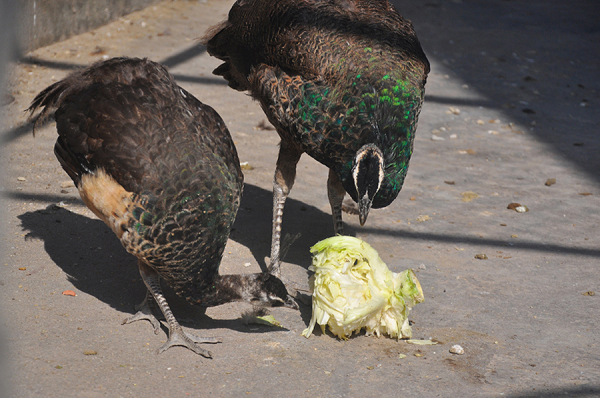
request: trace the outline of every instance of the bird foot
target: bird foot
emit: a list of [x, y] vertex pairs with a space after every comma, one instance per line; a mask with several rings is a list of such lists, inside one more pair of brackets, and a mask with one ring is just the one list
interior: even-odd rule
[[198, 354], [207, 358], [212, 358], [212, 353], [198, 346], [198, 344], [207, 343], [214, 344], [223, 341], [219, 338], [205, 338], [186, 333], [182, 328], [178, 327], [169, 331], [169, 338], [165, 344], [158, 350], [159, 354], [174, 346], [182, 346], [189, 349], [197, 354]]
[[148, 306], [140, 308], [141, 309], [137, 313], [132, 316], [127, 318], [122, 321], [122, 324], [129, 324], [141, 320], [148, 320], [152, 325], [154, 329], [154, 334], [158, 334], [160, 330], [160, 323], [156, 317], [152, 313]]

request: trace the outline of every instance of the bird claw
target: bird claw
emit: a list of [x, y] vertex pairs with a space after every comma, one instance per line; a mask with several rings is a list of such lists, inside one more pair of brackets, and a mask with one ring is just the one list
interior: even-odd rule
[[152, 314], [148, 307], [142, 307], [137, 313], [132, 316], [127, 318], [122, 321], [122, 324], [127, 324], [132, 323], [136, 321], [143, 320], [148, 320], [152, 325], [154, 329], [154, 333], [157, 334], [160, 332], [160, 323], [156, 317]]
[[206, 338], [187, 333], [180, 328], [175, 328], [169, 332], [169, 338], [163, 346], [159, 348], [158, 352], [159, 354], [174, 346], [182, 346], [189, 349], [197, 354], [198, 354], [207, 358], [212, 358], [212, 353], [198, 346], [198, 344], [204, 343], [208, 343], [212, 344], [221, 342], [222, 341], [219, 337], [214, 338], [212, 337]]

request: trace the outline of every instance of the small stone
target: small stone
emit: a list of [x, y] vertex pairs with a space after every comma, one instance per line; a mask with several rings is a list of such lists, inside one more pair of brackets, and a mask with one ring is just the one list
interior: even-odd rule
[[595, 292], [593, 291], [588, 291], [582, 294], [585, 296], [595, 296]]
[[547, 179], [547, 181], [545, 183], [546, 186], [550, 186], [556, 184], [556, 179], [554, 178], [549, 178], [551, 179]]
[[69, 180], [70, 181], [64, 181], [60, 183], [60, 187], [63, 188], [68, 188], [75, 187], [75, 185], [73, 181]]
[[510, 203], [507, 207], [507, 209], [514, 210], [520, 213], [528, 212], [529, 210], [527, 207], [518, 203]]
[[27, 180], [25, 179], [27, 178], [23, 177], [19, 176], [21, 177], [17, 177], [17, 180], [23, 182]]
[[437, 135], [432, 135], [431, 138], [432, 141], [445, 141], [445, 138], [443, 137], [441, 137]]
[[461, 113], [460, 109], [455, 107], [449, 107], [447, 111], [446, 112], [447, 114], [451, 114], [458, 115]]
[[97, 351], [93, 350], [86, 350], [82, 353], [84, 353], [84, 355], [96, 355], [98, 354]]
[[451, 347], [449, 351], [450, 353], [458, 355], [463, 355], [465, 352], [463, 348], [460, 345], [456, 344]]
[[476, 254], [475, 257], [477, 259], [483, 260], [487, 260], [488, 259], [487, 255], [482, 253], [483, 254]]

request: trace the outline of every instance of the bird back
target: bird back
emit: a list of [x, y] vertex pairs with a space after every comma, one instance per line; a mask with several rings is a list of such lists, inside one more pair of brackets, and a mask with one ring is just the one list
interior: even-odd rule
[[59, 137], [54, 151], [63, 166], [79, 187], [83, 175], [93, 174], [101, 169], [132, 195], [125, 218], [121, 224], [127, 231], [120, 239], [128, 251], [147, 262], [181, 295], [191, 297], [216, 277], [225, 245], [239, 205], [243, 179], [236, 150], [223, 121], [215, 111], [178, 86], [163, 66], [146, 60], [119, 58], [94, 65], [51, 86], [37, 96], [30, 108], [32, 112], [39, 108], [41, 118], [54, 113]]
[[385, 179], [373, 202], [373, 208], [386, 206], [396, 197], [402, 186], [412, 152], [415, 130], [423, 99], [429, 65], [410, 22], [403, 19], [388, 1], [318, 0], [286, 0], [275, 2], [264, 0], [239, 0], [231, 9], [228, 20], [209, 31], [206, 38], [208, 52], [225, 62], [213, 72], [225, 77], [233, 88], [250, 91], [260, 103], [270, 121], [287, 144], [292, 144], [335, 171], [347, 192], [356, 200], [356, 191], [350, 174], [357, 150], [366, 144], [376, 144], [385, 156]]

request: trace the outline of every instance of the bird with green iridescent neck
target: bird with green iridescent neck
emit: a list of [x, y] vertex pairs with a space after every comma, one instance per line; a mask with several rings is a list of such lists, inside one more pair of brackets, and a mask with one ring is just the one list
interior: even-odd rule
[[336, 234], [343, 234], [342, 202], [346, 192], [358, 205], [360, 225], [364, 225], [371, 208], [387, 207], [398, 195], [404, 182], [413, 148], [414, 136], [423, 99], [429, 63], [421, 47], [411, 23], [403, 18], [387, 0], [238, 0], [231, 9], [227, 20], [209, 29], [204, 38], [208, 53], [224, 61], [213, 73], [224, 77], [233, 89], [249, 92], [259, 103], [282, 139], [274, 177], [273, 222], [270, 272], [280, 275], [280, 238], [284, 203], [294, 183], [297, 163], [302, 154], [306, 153], [329, 168], [327, 187]]

